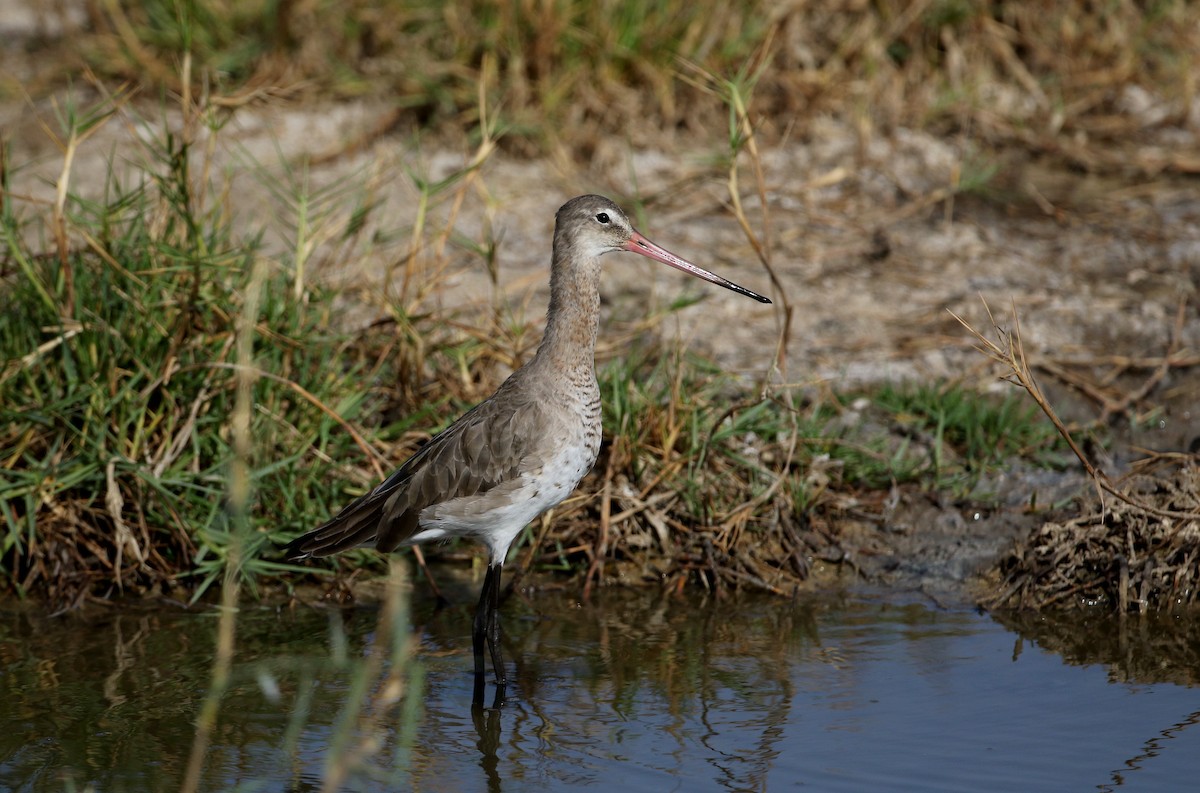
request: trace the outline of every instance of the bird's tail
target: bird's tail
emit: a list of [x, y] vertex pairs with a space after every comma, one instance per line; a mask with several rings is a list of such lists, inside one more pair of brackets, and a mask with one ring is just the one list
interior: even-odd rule
[[368, 493], [348, 505], [331, 520], [294, 540], [284, 548], [284, 556], [291, 561], [329, 556], [349, 549], [374, 545], [377, 538], [380, 519], [380, 509], [376, 499], [372, 499], [373, 493]]

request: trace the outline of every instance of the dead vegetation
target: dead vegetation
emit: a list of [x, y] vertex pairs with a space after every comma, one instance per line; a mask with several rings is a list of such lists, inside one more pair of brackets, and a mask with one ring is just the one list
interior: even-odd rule
[[[977, 340], [979, 351], [1004, 368], [1004, 378], [1024, 389], [1057, 429], [1095, 484], [1096, 502], [1075, 518], [1047, 522], [997, 562], [995, 569], [1000, 579], [996, 592], [986, 600], [990, 608], [1044, 608], [1078, 606], [1141, 612], [1195, 605], [1200, 596], [1200, 456], [1193, 453], [1154, 454], [1135, 463], [1132, 473], [1116, 481], [1093, 463], [1050, 404], [1034, 376], [1022, 343], [1019, 320], [1014, 309], [1009, 330], [992, 321], [994, 337], [980, 332], [956, 316]], [[1158, 366], [1150, 381], [1162, 376], [1163, 368]]]
[[1001, 579], [996, 592], [987, 602], [992, 609], [1037, 609], [1079, 607], [1142, 613], [1193, 606], [1200, 602], [1200, 470], [1195, 459], [1182, 454], [1173, 459], [1157, 460], [1158, 466], [1140, 466], [1143, 472], [1123, 478], [1119, 490], [1128, 499], [1093, 502], [1077, 517], [1046, 523], [1001, 558], [995, 568]]
[[[221, 0], [192, 4], [184, 15], [168, 0], [145, 3], [88, 1], [82, 17], [61, 5], [35, 4], [45, 23], [65, 35], [42, 37], [39, 63], [20, 85], [0, 83], [5, 93], [38, 97], [83, 69], [160, 92], [204, 94], [226, 109], [287, 97], [376, 95], [395, 103], [395, 112], [363, 135], [382, 135], [395, 126], [424, 126], [455, 136], [480, 126], [478, 90], [505, 115], [504, 145], [525, 151], [589, 158], [613, 156], [606, 138], [656, 146], [682, 133], [706, 135], [725, 124], [725, 108], [707, 101], [713, 76], [756, 84], [747, 108], [764, 143], [807, 133], [811, 120], [827, 116], [851, 120], [864, 148], [873, 136], [909, 126], [969, 137], [988, 150], [1013, 146], [1087, 171], [1200, 173], [1200, 151], [1170, 130], [1199, 124], [1200, 34], [1189, 2], [1095, 4], [1082, 0], [1043, 4], [988, 0], [825, 0], [781, 5], [763, 0], [726, 3], [651, 0], [629, 3], [531, 0], [498, 5], [477, 0], [401, 3], [233, 3]], [[187, 78], [178, 66], [185, 49], [195, 64]]]

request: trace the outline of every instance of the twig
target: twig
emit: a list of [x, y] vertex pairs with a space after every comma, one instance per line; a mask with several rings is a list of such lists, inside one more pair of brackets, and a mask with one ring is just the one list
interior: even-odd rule
[[1014, 302], [1012, 312], [1014, 328], [1011, 332], [1002, 328], [997, 324], [987, 303], [983, 300], [984, 307], [999, 339], [999, 343], [985, 336], [968, 322], [953, 311], [948, 311], [976, 340], [976, 350], [1008, 369], [1008, 373], [1000, 378], [1024, 388], [1051, 422], [1093, 481], [1098, 489], [1115, 497], [1126, 504], [1158, 517], [1185, 520], [1193, 520], [1200, 517], [1200, 512], [1189, 513], [1157, 508], [1134, 497], [1117, 487], [1107, 475], [1093, 463], [1080, 448], [1065, 425], [1049, 403], [1032, 374], [1022, 343], [1018, 314]]
[[245, 369], [251, 370], [255, 376], [274, 381], [287, 386], [330, 417], [344, 429], [368, 457], [378, 477], [383, 478], [386, 474], [380, 462], [387, 462], [387, 458], [367, 442], [365, 438], [338, 414], [336, 410], [326, 405], [323, 401], [299, 384], [282, 376], [251, 366], [216, 362], [207, 364], [191, 366], [184, 368], [197, 368], [201, 366], [238, 371]]
[[611, 519], [612, 485], [615, 472], [615, 461], [618, 456], [614, 453], [609, 453], [601, 496], [599, 526], [599, 531], [590, 566], [586, 574], [582, 594], [583, 602], [588, 602], [593, 587], [603, 571], [603, 563], [606, 555], [608, 537]]
[[1152, 391], [1166, 376], [1170, 371], [1174, 357], [1180, 347], [1186, 315], [1187, 298], [1182, 294], [1179, 299], [1175, 321], [1169, 343], [1162, 360], [1146, 380], [1136, 389], [1126, 395], [1120, 402], [1115, 405], [1106, 406], [1102, 420], [1106, 420], [1111, 413], [1122, 412], [1137, 403]]

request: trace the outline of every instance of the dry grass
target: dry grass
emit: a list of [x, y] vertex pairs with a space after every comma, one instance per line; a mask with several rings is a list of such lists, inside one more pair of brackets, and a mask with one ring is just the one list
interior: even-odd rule
[[994, 567], [1001, 580], [987, 604], [996, 609], [1094, 608], [1121, 613], [1179, 609], [1200, 603], [1200, 471], [1193, 460], [1181, 455], [1175, 459], [1159, 460], [1160, 470], [1128, 476], [1120, 483], [1124, 503], [1094, 504], [1075, 518], [1045, 523], [1030, 536], [1019, 541]]
[[747, 109], [765, 143], [804, 133], [810, 120], [827, 114], [854, 120], [862, 145], [900, 126], [927, 128], [976, 140], [981, 148], [1015, 146], [1090, 170], [1200, 173], [1200, 152], [1156, 137], [1158, 130], [1197, 125], [1200, 36], [1191, 6], [1181, 0], [1144, 4], [1116, 1], [1099, 10], [1084, 0], [1062, 0], [1048, 4], [947, 0], [861, 2], [837, 0], [780, 5], [768, 2], [699, 3], [682, 0], [577, 3], [566, 0], [528, 0], [500, 5], [471, 0], [443, 3], [231, 3], [220, 0], [189, 4], [182, 15], [174, 2], [88, 3], [84, 24], [65, 19], [70, 36], [46, 45], [33, 78], [6, 91], [41, 95], [83, 68], [157, 92], [184, 93], [179, 63], [185, 50], [194, 61], [190, 88], [226, 108], [285, 95], [377, 96], [397, 109], [376, 135], [396, 124], [432, 126], [454, 136], [479, 127], [479, 88], [506, 118], [505, 146], [586, 158], [605, 155], [606, 137], [642, 144], [689, 132], [708, 136], [725, 125], [726, 106], [708, 100], [704, 74], [735, 75], [755, 58], [757, 89]]

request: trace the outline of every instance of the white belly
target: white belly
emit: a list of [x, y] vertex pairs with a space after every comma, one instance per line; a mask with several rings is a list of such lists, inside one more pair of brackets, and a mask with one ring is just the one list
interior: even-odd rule
[[595, 462], [599, 446], [597, 433], [595, 442], [565, 444], [540, 470], [524, 473], [517, 478], [479, 495], [460, 498], [427, 507], [420, 515], [420, 529], [406, 544], [458, 537], [473, 537], [489, 546], [491, 563], [503, 562], [511, 543], [525, 526], [544, 511], [560, 503], [570, 495]]

